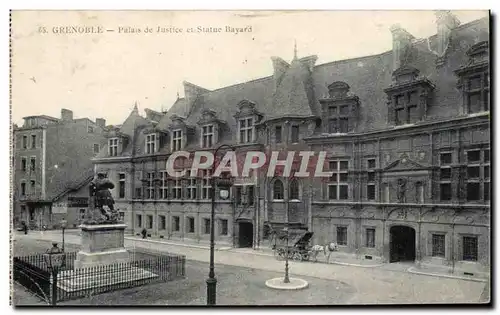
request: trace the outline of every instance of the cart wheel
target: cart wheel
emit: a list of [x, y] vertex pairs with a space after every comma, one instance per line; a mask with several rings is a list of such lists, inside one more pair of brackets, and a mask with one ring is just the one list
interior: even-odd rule
[[304, 254], [303, 253], [302, 258], [304, 261], [309, 261], [310, 258], [309, 254]]
[[296, 261], [302, 261], [302, 255], [299, 253], [297, 252], [293, 254], [292, 259]]

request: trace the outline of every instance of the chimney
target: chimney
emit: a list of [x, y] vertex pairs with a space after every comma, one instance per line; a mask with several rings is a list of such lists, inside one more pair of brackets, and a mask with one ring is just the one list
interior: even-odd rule
[[96, 118], [96, 122], [95, 120], [96, 125], [101, 126], [99, 127], [104, 128], [106, 123], [106, 120], [103, 118]]
[[311, 73], [318, 58], [318, 56], [314, 55], [310, 56], [304, 57], [298, 60], [310, 71]]
[[273, 77], [275, 85], [275, 90], [276, 90], [283, 76], [288, 69], [290, 65], [280, 57], [273, 56], [271, 58], [273, 66]]
[[460, 22], [456, 16], [449, 11], [439, 11], [435, 12], [437, 28], [437, 52], [439, 57], [443, 57], [446, 52], [450, 40], [451, 30], [459, 26]]
[[62, 108], [64, 109], [61, 109], [61, 119], [65, 122], [73, 121], [73, 112], [70, 110], [66, 109]]
[[206, 93], [210, 91], [199, 86], [193, 84], [186, 81], [183, 82], [184, 87], [184, 91], [186, 102], [186, 106], [185, 110], [184, 115], [186, 118], [188, 116], [191, 110], [193, 104], [199, 95]]
[[406, 62], [409, 55], [410, 50], [412, 46], [412, 41], [415, 37], [408, 32], [397, 23], [390, 28], [392, 34], [393, 44], [393, 71], [405, 65]]

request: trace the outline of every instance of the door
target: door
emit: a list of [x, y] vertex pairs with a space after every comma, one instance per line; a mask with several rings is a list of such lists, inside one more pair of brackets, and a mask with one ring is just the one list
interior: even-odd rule
[[240, 222], [239, 225], [239, 247], [252, 247], [253, 245], [253, 224], [250, 222]]
[[416, 246], [415, 229], [407, 226], [393, 226], [390, 230], [390, 262], [409, 261], [414, 261], [415, 259]]

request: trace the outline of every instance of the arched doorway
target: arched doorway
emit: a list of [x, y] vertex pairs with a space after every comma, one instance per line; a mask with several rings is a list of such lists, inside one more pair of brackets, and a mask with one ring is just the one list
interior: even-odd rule
[[415, 259], [416, 246], [415, 229], [407, 226], [402, 226], [398, 225], [390, 227], [390, 262], [409, 261], [414, 261]]

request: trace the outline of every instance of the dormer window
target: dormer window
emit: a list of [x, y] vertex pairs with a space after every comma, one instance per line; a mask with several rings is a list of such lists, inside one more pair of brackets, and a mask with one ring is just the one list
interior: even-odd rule
[[215, 125], [212, 124], [208, 125], [202, 126], [202, 148], [208, 148], [213, 146], [214, 142], [214, 126]]
[[245, 118], [239, 120], [239, 137], [240, 143], [249, 143], [253, 142], [254, 124], [253, 118]]
[[108, 150], [109, 156], [117, 156], [118, 154], [118, 138], [112, 138], [108, 140]]
[[256, 104], [247, 100], [243, 100], [238, 104], [239, 110], [234, 116], [236, 118], [238, 131], [237, 130], [238, 143], [243, 144], [248, 143], [252, 143], [256, 141], [256, 124], [260, 122], [263, 116], [260, 112], [256, 110]]
[[146, 155], [147, 154], [151, 154], [157, 152], [156, 142], [157, 140], [157, 134], [155, 133], [150, 134], [146, 135], [145, 148]]
[[394, 71], [393, 76], [393, 84], [384, 90], [388, 97], [388, 119], [389, 123], [396, 125], [412, 124], [425, 119], [430, 98], [434, 85], [427, 79], [419, 75], [419, 70], [409, 66], [404, 66]]
[[328, 86], [328, 97], [320, 100], [320, 104], [322, 105], [323, 115], [326, 121], [324, 125], [324, 132], [333, 133], [347, 133], [354, 130], [356, 126], [358, 113], [359, 101], [358, 97], [349, 92], [350, 88], [349, 85], [344, 82], [337, 81]]
[[181, 128], [176, 130], [173, 130], [172, 135], [172, 152], [181, 150], [182, 148], [182, 140], [183, 136]]
[[459, 79], [457, 86], [462, 92], [463, 112], [467, 114], [489, 111], [489, 88], [489, 46], [488, 42], [481, 42], [471, 47], [471, 48], [467, 53], [469, 60], [467, 64], [455, 71], [455, 72]]

